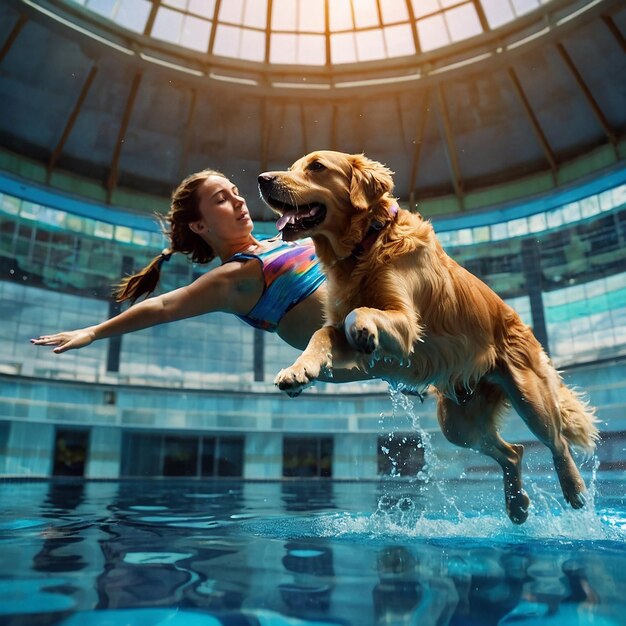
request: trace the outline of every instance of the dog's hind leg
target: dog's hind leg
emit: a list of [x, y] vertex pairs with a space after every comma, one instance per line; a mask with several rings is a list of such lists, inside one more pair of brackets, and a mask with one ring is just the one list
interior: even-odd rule
[[446, 438], [453, 444], [475, 450], [492, 458], [502, 467], [503, 475], [505, 502], [507, 513], [512, 522], [519, 524], [526, 522], [530, 501], [522, 486], [521, 464], [523, 453], [523, 446], [506, 442], [497, 431], [497, 417], [505, 402], [505, 394], [498, 386], [482, 380], [472, 395], [462, 405], [439, 393], [438, 418], [441, 429]]
[[581, 508], [585, 503], [585, 484], [572, 457], [567, 439], [564, 433], [564, 426], [559, 402], [562, 383], [557, 373], [548, 362], [546, 357], [546, 366], [540, 373], [528, 368], [523, 369], [512, 366], [499, 370], [497, 375], [514, 408], [537, 438], [550, 449], [555, 467], [565, 500], [575, 509]]

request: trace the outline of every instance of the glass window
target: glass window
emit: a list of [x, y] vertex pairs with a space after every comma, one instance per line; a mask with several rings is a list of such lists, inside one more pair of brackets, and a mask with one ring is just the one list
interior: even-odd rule
[[422, 51], [426, 52], [443, 46], [450, 43], [450, 35], [445, 21], [443, 16], [438, 14], [419, 20], [417, 24], [418, 37]]
[[473, 243], [472, 229], [468, 228], [460, 229], [456, 232], [457, 238], [456, 236], [456, 241], [457, 245], [468, 245]]
[[480, 0], [490, 27], [494, 29], [513, 20], [516, 17], [509, 2], [505, 0]]
[[267, 0], [248, 0], [245, 4], [243, 18], [243, 25], [252, 28], [265, 29], [267, 24]]
[[283, 441], [283, 476], [288, 477], [332, 477], [332, 462], [333, 440], [329, 437], [318, 438], [312, 437], [285, 437]]
[[151, 34], [154, 38], [173, 43], [178, 43], [180, 39], [180, 34], [182, 29], [184, 17], [182, 13], [172, 10], [162, 6], [158, 10], [153, 26]]
[[[202, 17], [212, 19], [214, 15], [215, 9], [215, 4], [216, 0], [189, 0], [188, 5], [188, 10], [189, 12]], [[264, 0], [258, 0], [258, 4], [263, 4]]]
[[21, 204], [21, 200], [15, 197], [5, 194], [0, 194], [0, 207], [2, 210], [4, 212], [11, 215], [18, 215], [20, 211]]
[[578, 202], [573, 202], [562, 207], [563, 218], [566, 223], [569, 223], [580, 220], [581, 218], [580, 206]]
[[52, 472], [54, 476], [71, 476], [80, 477], [84, 476], [87, 459], [89, 443], [89, 431], [84, 429], [79, 430], [71, 429], [60, 429], [56, 430], [53, 468]]
[[415, 47], [411, 27], [407, 24], [385, 27], [383, 30], [387, 54], [388, 57], [396, 57], [400, 56], [411, 55], [415, 53]]
[[524, 235], [528, 233], [528, 222], [526, 218], [519, 218], [519, 219], [508, 221], [508, 228], [509, 236], [513, 237], [518, 236]]
[[346, 33], [331, 34], [331, 60], [333, 64], [352, 63], [357, 62], [356, 46], [354, 33], [350, 32]]
[[352, 12], [350, 0], [334, 0], [328, 3], [330, 31], [332, 32], [350, 30], [353, 28]]
[[162, 439], [161, 435], [138, 433], [124, 433], [121, 475], [126, 476], [140, 476], [149, 477], [161, 475], [161, 455]]
[[505, 222], [497, 224], [493, 224], [491, 227], [492, 240], [500, 240], [508, 238], [508, 224]]
[[99, 221], [96, 220], [94, 226], [94, 235], [101, 238], [108, 239], [112, 239], [114, 231], [114, 226], [110, 224]]
[[447, 11], [445, 15], [452, 41], [459, 41], [479, 34], [483, 32], [475, 7], [470, 2]]
[[547, 212], [546, 217], [548, 228], [557, 228], [563, 224], [563, 211], [559, 209]]
[[441, 8], [437, 0], [412, 0], [413, 10], [415, 17], [421, 17], [432, 14], [438, 12]]
[[207, 52], [208, 48], [211, 30], [211, 22], [191, 16], [186, 16], [183, 23], [183, 27], [179, 43], [191, 49], [201, 52]]
[[117, 225], [115, 228], [115, 239], [120, 242], [125, 243], [130, 243], [132, 240], [133, 232], [131, 228], [124, 226]]
[[134, 32], [143, 33], [151, 10], [151, 3], [147, 0], [120, 0], [118, 4], [118, 9], [114, 17], [115, 21], [123, 27]]
[[406, 0], [380, 0], [380, 5], [383, 23], [388, 24], [406, 21], [409, 19], [409, 15], [406, 4]]
[[580, 205], [581, 215], [584, 218], [592, 217], [600, 212], [600, 205], [598, 196], [590, 196], [580, 201]]
[[529, 232], [534, 233], [543, 231], [547, 229], [547, 222], [545, 213], [540, 213], [530, 216], [528, 219], [528, 224]]
[[38, 220], [41, 209], [41, 206], [33, 203], [29, 201], [23, 201], [20, 216], [25, 219], [32, 220]]
[[226, 22], [233, 24], [241, 24], [243, 16], [245, 0], [229, 0], [226, 2], [222, 2], [220, 6], [219, 17], [219, 21]]
[[378, 10], [376, 0], [358, 0], [358, 6], [354, 6], [355, 3], [353, 4], [355, 24], [356, 28], [367, 28], [379, 25]]
[[358, 61], [366, 61], [380, 59], [386, 57], [385, 46], [382, 29], [364, 31], [355, 33], [356, 38]]
[[197, 476], [198, 437], [172, 436], [166, 436], [164, 439], [164, 444], [162, 476]]

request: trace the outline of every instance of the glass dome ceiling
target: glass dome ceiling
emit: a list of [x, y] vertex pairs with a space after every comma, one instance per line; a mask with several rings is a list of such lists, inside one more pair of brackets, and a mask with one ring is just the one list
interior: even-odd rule
[[131, 31], [194, 51], [237, 60], [281, 65], [322, 66], [384, 60], [432, 51], [497, 28], [551, 1], [547, 0], [69, 0]]

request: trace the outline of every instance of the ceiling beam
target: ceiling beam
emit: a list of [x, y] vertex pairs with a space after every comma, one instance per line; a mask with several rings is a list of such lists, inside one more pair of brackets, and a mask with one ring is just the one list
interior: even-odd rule
[[161, 5], [161, 0], [153, 0], [152, 4], [148, 18], [144, 27], [143, 35], [147, 36], [151, 36], [152, 31], [156, 17], [158, 11]]
[[218, 19], [221, 6], [221, 0], [216, 0], [213, 16], [212, 26], [209, 41], [208, 50], [208, 54], [211, 55], [213, 54], [213, 50], [216, 34]]
[[98, 67], [93, 65], [84, 83], [75, 105], [69, 117], [60, 139], [50, 157], [47, 164], [47, 175], [49, 177], [56, 164], [56, 163], [62, 152], [66, 142], [71, 133], [98, 71]]
[[595, 115], [605, 134], [616, 150], [617, 148], [617, 138], [601, 108], [591, 92], [567, 51], [562, 43], [558, 42], [556, 46], [559, 53], [568, 68], [572, 74], [579, 88], [583, 94], [588, 104]]
[[481, 3], [479, 0], [473, 0], [473, 5], [476, 11], [479, 21], [484, 32], [489, 32], [491, 29], [486, 16], [485, 12]]
[[28, 20], [28, 17], [24, 14], [20, 14], [20, 15], [0, 50], [0, 63], [1, 63], [19, 35], [22, 29]]
[[602, 15], [601, 18], [613, 36], [621, 47], [623, 52], [626, 53], [626, 40], [616, 25], [614, 21], [610, 16], [606, 15]]
[[329, 4], [330, 0], [325, 0], [324, 5], [325, 17], [324, 15], [325, 40], [325, 44], [326, 58], [325, 67], [330, 68], [332, 64], [331, 63], [330, 25], [329, 8]]
[[418, 54], [421, 52], [421, 48], [417, 31], [416, 18], [413, 8], [412, 2], [406, 2], [406, 6], [409, 14], [409, 21], [411, 28], [416, 54]]
[[273, 4], [272, 0], [268, 0], [267, 4], [266, 15], [266, 34], [264, 56], [264, 60], [266, 64], [270, 64], [271, 40], [271, 19], [273, 8]]
[[143, 75], [142, 72], [136, 72], [132, 82], [123, 115], [113, 154], [108, 178], [106, 183], [107, 195], [107, 201], [110, 202], [113, 190], [116, 188], [119, 176], [119, 163], [124, 142], [130, 119], [134, 106], [136, 98]]
[[460, 208], [464, 209], [464, 194], [463, 185], [458, 160], [457, 152], [452, 129], [444, 95], [441, 83], [436, 85], [436, 109], [437, 117], [441, 131], [445, 140], [443, 144], [453, 184]]
[[514, 68], [510, 67], [507, 70], [509, 77], [514, 87], [514, 89], [537, 138], [540, 143], [553, 174], [553, 178], [556, 179], [556, 175], [558, 170], [558, 166], [554, 154], [524, 91]]

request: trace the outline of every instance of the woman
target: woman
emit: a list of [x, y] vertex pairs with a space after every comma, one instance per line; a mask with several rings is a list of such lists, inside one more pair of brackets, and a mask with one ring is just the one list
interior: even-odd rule
[[[204, 274], [189, 285], [137, 303], [115, 317], [94, 326], [42, 336], [30, 340], [34, 345], [53, 346], [55, 354], [84, 347], [97, 340], [135, 331], [159, 324], [217, 311], [235, 314], [254, 327], [276, 332], [285, 342], [298, 349], [304, 350], [313, 332], [323, 325], [323, 302], [326, 290], [325, 281], [311, 241], [288, 243], [276, 238], [260, 241], [252, 235], [253, 225], [245, 200], [239, 194], [238, 188], [222, 174], [214, 170], [203, 170], [186, 178], [173, 193], [170, 209], [165, 218], [165, 233], [171, 245], [139, 273], [124, 279], [116, 292], [116, 300], [134, 302], [142, 296], [151, 294], [157, 286], [162, 265], [175, 252], [185, 253], [195, 263], [208, 263], [216, 257], [221, 258], [222, 264]], [[339, 381], [360, 380], [371, 377], [356, 371], [339, 375]], [[338, 380], [338, 372], [334, 372], [333, 380]]]

